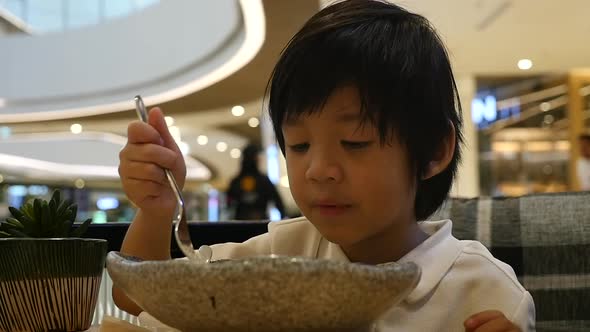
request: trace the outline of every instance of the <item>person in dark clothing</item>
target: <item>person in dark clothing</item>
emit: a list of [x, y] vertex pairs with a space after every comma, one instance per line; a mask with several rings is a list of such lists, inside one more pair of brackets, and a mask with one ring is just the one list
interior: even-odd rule
[[231, 181], [229, 188], [227, 192], [228, 206], [235, 211], [233, 218], [237, 220], [256, 220], [269, 219], [267, 208], [269, 203], [273, 202], [281, 214], [281, 218], [285, 217], [285, 212], [282, 200], [277, 190], [274, 185], [267, 176], [261, 173], [258, 168], [258, 156], [261, 150], [257, 145], [250, 144], [243, 149], [240, 173]]

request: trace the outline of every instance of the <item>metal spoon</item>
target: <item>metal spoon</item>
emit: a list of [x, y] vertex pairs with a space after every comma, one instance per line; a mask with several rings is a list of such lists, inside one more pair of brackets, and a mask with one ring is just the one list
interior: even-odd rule
[[[195, 251], [190, 236], [188, 224], [186, 220], [185, 205], [181, 190], [179, 188], [172, 173], [169, 169], [164, 169], [167, 178], [177, 200], [177, 214], [173, 224], [175, 225], [174, 232], [176, 241], [179, 248], [188, 259], [200, 261], [202, 263], [208, 263], [211, 261], [212, 251], [210, 247], [205, 245], [201, 246], [198, 251]], [[135, 101], [136, 111], [140, 120], [146, 123], [148, 122], [148, 114], [142, 99], [138, 94], [134, 99]]]

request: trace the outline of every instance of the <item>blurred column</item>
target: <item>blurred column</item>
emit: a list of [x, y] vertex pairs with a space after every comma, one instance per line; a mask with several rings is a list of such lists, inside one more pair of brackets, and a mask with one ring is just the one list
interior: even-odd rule
[[590, 85], [590, 69], [577, 69], [570, 71], [568, 77], [568, 98], [567, 115], [569, 122], [570, 159], [569, 164], [569, 190], [580, 190], [580, 184], [577, 175], [577, 162], [580, 157], [580, 147], [578, 137], [585, 131], [585, 127], [584, 108], [585, 110], [584, 99], [581, 90], [585, 85]]
[[[271, 181], [275, 184], [288, 212], [297, 208], [291, 194], [288, 184], [286, 161], [277, 143], [271, 121], [267, 114], [263, 114], [260, 118], [260, 127], [262, 140], [262, 147], [264, 151], [264, 165], [260, 168], [264, 171], [265, 170]], [[271, 220], [278, 220], [278, 211], [271, 209]]]
[[276, 140], [271, 122], [268, 116], [265, 113], [260, 119], [261, 141], [264, 152], [264, 165], [261, 165], [263, 169], [267, 174], [272, 182], [276, 185], [278, 185], [281, 177], [286, 175], [286, 164], [278, 146]]
[[477, 127], [473, 122], [471, 116], [471, 103], [477, 92], [477, 87], [475, 77], [471, 75], [464, 75], [456, 77], [457, 86], [462, 107], [463, 127], [463, 132], [465, 143], [463, 149], [462, 162], [459, 167], [457, 175], [450, 194], [454, 197], [478, 197], [480, 193], [478, 135]]

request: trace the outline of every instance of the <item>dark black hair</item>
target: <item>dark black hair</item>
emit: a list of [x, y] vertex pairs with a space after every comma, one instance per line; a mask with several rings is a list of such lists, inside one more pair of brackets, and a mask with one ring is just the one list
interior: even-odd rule
[[[395, 134], [406, 149], [416, 177], [417, 189], [415, 204], [415, 213], [418, 220], [424, 220], [438, 209], [447, 197], [460, 160], [462, 137], [461, 105], [447, 52], [441, 40], [429, 22], [423, 17], [386, 2], [371, 0], [349, 0], [336, 3], [322, 10], [309, 19], [299, 32], [292, 38], [283, 51], [270, 79], [268, 87], [268, 110], [280, 148], [285, 155], [285, 146], [282, 128], [284, 120], [319, 111], [335, 89], [349, 85], [357, 88], [361, 97], [363, 119], [375, 125], [379, 132], [382, 145]], [[455, 129], [456, 142], [453, 159], [445, 171], [426, 180], [421, 179], [434, 155], [452, 131], [452, 125]]]
[[258, 156], [261, 151], [261, 149], [259, 145], [251, 143], [242, 149], [241, 156], [241, 164], [240, 173], [241, 175], [248, 174], [255, 174], [259, 172], [258, 167]]

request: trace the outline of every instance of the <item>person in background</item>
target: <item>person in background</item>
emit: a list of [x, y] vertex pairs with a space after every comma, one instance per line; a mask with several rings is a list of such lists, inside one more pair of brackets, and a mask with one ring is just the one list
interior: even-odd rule
[[580, 184], [580, 188], [585, 191], [590, 190], [590, 134], [584, 134], [579, 136], [580, 150], [580, 158], [577, 163], [577, 171], [578, 179]]
[[286, 216], [283, 202], [275, 186], [266, 175], [260, 172], [258, 166], [261, 149], [256, 144], [248, 144], [242, 151], [241, 169], [238, 175], [232, 179], [227, 192], [228, 207], [234, 212], [233, 219], [240, 220], [258, 220], [269, 219], [268, 212], [269, 203], [273, 203], [280, 213], [282, 218]]

